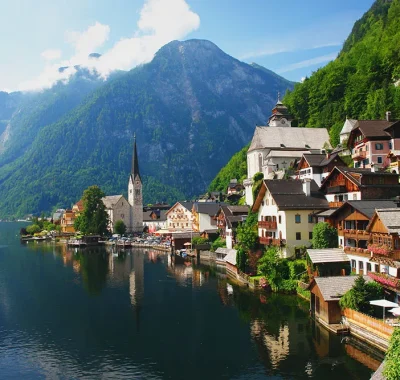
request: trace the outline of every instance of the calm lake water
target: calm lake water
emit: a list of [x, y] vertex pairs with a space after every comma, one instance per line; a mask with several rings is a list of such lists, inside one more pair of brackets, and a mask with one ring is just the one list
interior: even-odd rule
[[149, 250], [132, 250], [119, 257], [102, 249], [77, 250], [41, 243], [20, 244], [18, 234], [21, 223], [0, 223], [0, 379], [275, 379], [368, 379], [382, 359], [382, 353], [372, 350], [353, 339], [334, 336], [311, 321], [308, 312], [308, 303], [295, 296], [255, 294], [228, 283], [224, 274], [209, 266], [173, 265], [168, 254]]

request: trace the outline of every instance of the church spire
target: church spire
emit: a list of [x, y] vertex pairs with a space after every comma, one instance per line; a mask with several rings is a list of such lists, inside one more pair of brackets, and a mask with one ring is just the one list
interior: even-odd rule
[[132, 159], [131, 176], [132, 174], [133, 179], [135, 179], [137, 175], [138, 175], [141, 180], [139, 169], [139, 166], [137, 153], [136, 138], [136, 133], [134, 133], [134, 145]]

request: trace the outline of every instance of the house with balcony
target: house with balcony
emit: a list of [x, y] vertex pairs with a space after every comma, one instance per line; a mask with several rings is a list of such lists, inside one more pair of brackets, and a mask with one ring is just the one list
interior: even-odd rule
[[396, 302], [400, 296], [400, 207], [395, 208], [377, 209], [366, 229], [370, 234], [370, 241], [368, 245], [368, 249], [371, 253], [371, 262], [375, 263], [377, 270], [373, 273], [369, 274], [371, 278], [380, 283], [386, 288], [396, 294]]
[[329, 203], [330, 207], [335, 208], [341, 207], [345, 201], [352, 200], [379, 199], [388, 199], [393, 198], [400, 194], [399, 174], [385, 172], [374, 172], [369, 169], [360, 169], [340, 167], [335, 167], [325, 179], [321, 185], [321, 190], [325, 195]]
[[83, 201], [79, 200], [78, 202], [73, 205], [72, 209], [65, 210], [64, 215], [63, 213], [60, 225], [61, 223], [61, 229], [63, 233], [68, 233], [73, 234], [76, 232], [74, 227], [74, 223], [76, 218], [84, 209]]
[[193, 231], [202, 233], [206, 230], [216, 229], [217, 223], [214, 217], [217, 213], [220, 208], [221, 204], [216, 202], [197, 202], [193, 203], [192, 210], [191, 209], [193, 221]]
[[347, 201], [339, 208], [334, 211], [330, 216], [330, 222], [338, 230], [338, 244], [345, 252], [350, 260], [352, 272], [358, 274], [365, 274], [371, 272], [375, 272], [379, 270], [371, 259], [371, 254], [368, 249], [368, 245], [372, 235], [367, 231], [367, 227], [371, 220], [377, 208], [385, 209], [395, 207], [396, 203], [392, 200], [358, 200], [356, 201]]
[[321, 186], [322, 181], [327, 177], [334, 167], [347, 167], [347, 166], [340, 157], [337, 153], [316, 153], [312, 152], [303, 154], [297, 166], [297, 176], [301, 181], [307, 178], [312, 179], [316, 182], [318, 186]]
[[188, 202], [177, 202], [166, 212], [167, 222], [167, 229], [171, 232], [178, 232], [191, 231], [193, 227], [192, 224], [194, 222], [193, 213], [192, 215], [193, 202]]
[[354, 127], [349, 134], [348, 143], [348, 148], [350, 149], [355, 168], [371, 168], [373, 165], [376, 168], [386, 168], [389, 163], [387, 156], [391, 149], [400, 149], [400, 121], [390, 121], [390, 113], [387, 113], [387, 120], [358, 120]]
[[232, 249], [236, 242], [235, 236], [236, 234], [236, 229], [239, 223], [244, 221], [247, 217], [249, 209], [249, 206], [222, 205], [219, 209], [215, 216], [216, 224], [219, 231], [220, 236], [226, 240], [226, 244], [227, 248]]
[[264, 180], [260, 190], [252, 208], [252, 212], [258, 212], [258, 234], [260, 243], [266, 245], [273, 245], [279, 247], [283, 257], [289, 257], [300, 252], [302, 247], [310, 247], [311, 243], [313, 228], [315, 224], [315, 214], [320, 211], [325, 210], [329, 208], [329, 204], [322, 194], [321, 194], [315, 181], [307, 179], [303, 181], [297, 180]]

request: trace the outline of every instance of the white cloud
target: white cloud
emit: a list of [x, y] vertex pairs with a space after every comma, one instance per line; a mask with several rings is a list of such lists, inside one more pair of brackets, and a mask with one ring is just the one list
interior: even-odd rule
[[49, 61], [53, 60], [60, 59], [62, 54], [61, 50], [57, 49], [47, 49], [41, 53], [41, 55], [44, 59]]
[[323, 63], [328, 62], [335, 59], [337, 57], [338, 53], [339, 52], [335, 52], [330, 54], [321, 56], [306, 60], [291, 64], [280, 68], [274, 71], [279, 74], [280, 74], [292, 71], [301, 68], [308, 67], [314, 65]]
[[[59, 80], [67, 81], [76, 70], [72, 66], [77, 65], [97, 71], [103, 78], [107, 78], [110, 72], [117, 70], [128, 70], [140, 64], [148, 62], [153, 58], [155, 53], [164, 45], [173, 40], [181, 39], [200, 27], [200, 17], [190, 9], [185, 0], [146, 0], [141, 10], [136, 30], [131, 38], [124, 38], [115, 43], [113, 47], [102, 54], [101, 58], [94, 60], [89, 58], [88, 54], [98, 51], [108, 39], [110, 31], [110, 27], [97, 22], [83, 32], [66, 32], [66, 40], [75, 47], [75, 53], [70, 59], [46, 66], [41, 74], [34, 80], [20, 84], [20, 90], [38, 90], [50, 87]], [[71, 68], [61, 73], [57, 70], [61, 66], [68, 66]]]

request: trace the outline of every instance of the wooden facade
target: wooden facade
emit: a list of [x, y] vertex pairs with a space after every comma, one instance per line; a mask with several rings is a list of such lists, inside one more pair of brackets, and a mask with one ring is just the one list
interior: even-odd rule
[[310, 301], [312, 314], [326, 324], [336, 324], [341, 322], [341, 309], [339, 305], [339, 299], [331, 300], [328, 301], [324, 300], [323, 296], [318, 286], [314, 280], [309, 289], [311, 293], [311, 299]]

